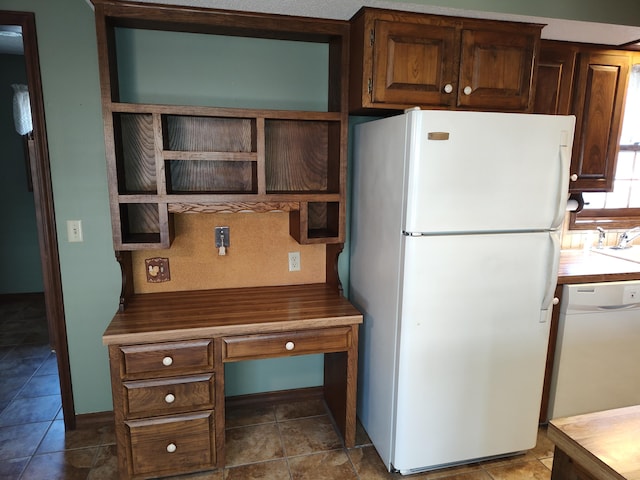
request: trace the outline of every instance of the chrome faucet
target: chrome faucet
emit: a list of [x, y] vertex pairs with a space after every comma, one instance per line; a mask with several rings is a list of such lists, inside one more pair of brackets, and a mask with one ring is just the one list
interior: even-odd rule
[[625, 249], [631, 247], [631, 242], [636, 238], [640, 236], [640, 225], [639, 227], [635, 227], [623, 233], [620, 237], [617, 246], [614, 248], [621, 249]]
[[596, 227], [599, 236], [598, 237], [597, 249], [603, 249], [604, 247], [604, 243], [606, 235], [606, 234], [605, 230], [601, 227]]

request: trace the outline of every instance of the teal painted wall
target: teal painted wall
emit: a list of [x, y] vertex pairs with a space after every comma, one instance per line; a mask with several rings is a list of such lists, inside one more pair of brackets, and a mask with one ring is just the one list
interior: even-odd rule
[[[35, 11], [39, 47], [59, 246], [72, 378], [76, 410], [80, 414], [110, 410], [111, 406], [107, 352], [101, 343], [101, 336], [116, 309], [120, 286], [120, 272], [113, 255], [108, 203], [94, 22], [92, 10], [84, 0], [0, 0], [0, 10]], [[473, 2], [472, 8], [526, 14], [552, 16], [553, 8], [574, 12], [570, 18], [606, 22], [614, 15], [618, 23], [640, 25], [640, 3], [635, 0], [611, 0], [600, 8], [601, 1], [566, 0], [562, 2], [524, 2], [484, 0]], [[239, 392], [254, 385], [258, 377], [270, 378], [265, 384], [276, 384], [279, 377], [287, 375], [300, 386], [317, 383], [317, 369], [303, 379], [296, 379], [291, 366], [283, 367], [277, 363], [259, 366], [265, 371], [253, 370], [239, 377], [246, 385], [233, 386]], [[85, 242], [69, 244], [66, 239], [66, 223], [67, 219], [80, 219], [83, 223]], [[256, 90], [254, 99], [260, 101], [270, 89], [273, 81], [265, 80]], [[344, 254], [340, 260], [342, 280], [344, 284], [348, 260]], [[448, 0], [445, 6], [465, 8], [463, 0]], [[189, 57], [189, 50], [183, 50], [184, 57]], [[429, 0], [428, 4], [437, 4], [436, 0]], [[517, 6], [518, 12], [509, 11]]]
[[28, 189], [27, 170], [22, 137], [16, 132], [13, 119], [13, 93], [12, 84], [26, 84], [26, 75], [24, 57], [19, 55], [0, 54], [0, 146], [1, 144], [0, 162], [3, 166], [0, 178], [0, 205], [4, 205], [0, 241], [0, 294], [38, 292], [43, 292], [42, 272], [40, 261], [36, 219], [33, 193]]

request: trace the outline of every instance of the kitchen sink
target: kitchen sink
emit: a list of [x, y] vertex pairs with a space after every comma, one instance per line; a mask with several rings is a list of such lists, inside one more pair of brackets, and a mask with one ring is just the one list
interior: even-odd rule
[[600, 249], [595, 248], [591, 251], [601, 254], [633, 262], [640, 263], [640, 246], [631, 246], [631, 247], [622, 249], [613, 247], [608, 247]]

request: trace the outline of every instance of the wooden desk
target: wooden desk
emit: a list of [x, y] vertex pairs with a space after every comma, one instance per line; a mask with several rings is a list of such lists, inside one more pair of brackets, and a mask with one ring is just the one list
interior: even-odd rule
[[324, 397], [348, 448], [355, 444], [358, 329], [363, 317], [347, 300], [326, 284], [213, 290], [134, 295], [123, 312], [116, 314], [103, 336], [103, 343], [109, 346], [111, 376], [120, 479], [145, 478], [207, 470], [224, 467], [225, 420], [224, 415], [224, 363], [255, 359], [324, 353]]
[[550, 420], [547, 435], [556, 445], [555, 449], [552, 474], [552, 480], [640, 480], [640, 406], [623, 408], [559, 419]]

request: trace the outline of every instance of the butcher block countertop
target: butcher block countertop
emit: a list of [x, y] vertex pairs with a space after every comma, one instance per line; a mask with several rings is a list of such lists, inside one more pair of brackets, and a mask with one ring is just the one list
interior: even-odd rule
[[612, 281], [640, 280], [640, 263], [620, 259], [598, 253], [593, 251], [573, 250], [562, 250], [560, 258], [560, 263], [558, 275], [558, 284], [594, 283]]
[[113, 344], [182, 340], [190, 338], [314, 329], [350, 325], [362, 323], [362, 314], [334, 289], [324, 284], [227, 289], [158, 293], [135, 295], [131, 298], [124, 312], [116, 314], [103, 336], [103, 344]]
[[550, 421], [547, 434], [550, 440], [582, 470], [589, 476], [572, 477], [555, 466], [556, 459], [554, 454], [554, 478], [591, 478], [599, 480], [640, 480], [640, 405], [558, 419]]

